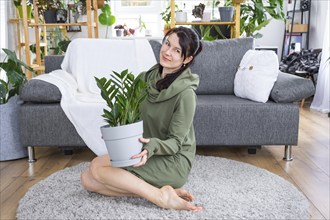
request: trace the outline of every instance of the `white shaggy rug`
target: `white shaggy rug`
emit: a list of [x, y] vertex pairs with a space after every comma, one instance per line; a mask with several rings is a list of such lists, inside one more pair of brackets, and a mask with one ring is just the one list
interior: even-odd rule
[[120, 198], [108, 197], [85, 191], [80, 184], [80, 173], [90, 164], [86, 162], [57, 172], [32, 187], [21, 200], [17, 212], [17, 219], [126, 219], [232, 219], [309, 219], [308, 211], [309, 205], [307, 199], [293, 185], [282, 178], [263, 169], [244, 163], [222, 158], [197, 155], [190, 177], [184, 188], [188, 189], [196, 198], [195, 203], [204, 206], [204, 211], [196, 213], [185, 211], [168, 210], [160, 208], [144, 199], [125, 197]]

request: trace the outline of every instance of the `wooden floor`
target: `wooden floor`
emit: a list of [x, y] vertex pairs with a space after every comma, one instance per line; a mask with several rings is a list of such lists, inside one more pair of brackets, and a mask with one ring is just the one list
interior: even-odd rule
[[[218, 147], [198, 148], [198, 154], [217, 156], [248, 163], [265, 169], [278, 175], [295, 184], [297, 188], [303, 192], [310, 202], [310, 219], [329, 219], [329, 156], [329, 119], [326, 114], [313, 111], [308, 109], [308, 102], [301, 110], [300, 115], [300, 120], [299, 141], [298, 146], [294, 146], [293, 151], [294, 160], [290, 162], [286, 162], [282, 160], [284, 150], [282, 146], [265, 146], [257, 150], [257, 154], [253, 155], [249, 155], [246, 149], [240, 148], [220, 148]], [[36, 148], [37, 163], [29, 164], [26, 159], [4, 162], [0, 162], [0, 177], [1, 181], [0, 188], [0, 219], [15, 219], [15, 214], [18, 203], [31, 186], [42, 180], [51, 174], [66, 167], [69, 167], [84, 161], [90, 161], [95, 155], [87, 149], [76, 150], [73, 155], [64, 155], [60, 150], [51, 148]]]

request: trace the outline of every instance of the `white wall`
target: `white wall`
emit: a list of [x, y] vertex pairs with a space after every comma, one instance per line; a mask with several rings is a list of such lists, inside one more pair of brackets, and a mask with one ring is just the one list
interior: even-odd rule
[[[310, 29], [310, 33], [309, 48], [321, 48], [323, 40], [324, 28], [326, 16], [327, 11], [329, 11], [329, 0], [312, 0], [311, 11]], [[260, 39], [256, 39], [255, 42], [256, 46], [277, 46], [279, 50], [278, 49], [279, 58], [282, 52], [282, 47], [284, 31], [284, 22], [273, 19], [268, 26], [267, 26], [260, 31], [264, 36]], [[284, 2], [284, 8], [286, 11], [288, 1], [286, 0]]]

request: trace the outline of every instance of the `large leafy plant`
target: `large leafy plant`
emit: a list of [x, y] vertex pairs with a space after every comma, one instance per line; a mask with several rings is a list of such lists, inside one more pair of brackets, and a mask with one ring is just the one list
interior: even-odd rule
[[272, 18], [279, 20], [285, 20], [285, 15], [283, 9], [283, 0], [247, 0], [245, 3], [241, 4], [240, 30], [241, 34], [245, 33], [246, 37], [250, 37], [259, 38], [263, 36], [258, 31], [269, 24]]
[[34, 73], [33, 69], [17, 58], [16, 53], [7, 49], [2, 49], [6, 54], [6, 56], [3, 62], [0, 62], [0, 69], [1, 69], [5, 72], [7, 79], [0, 79], [0, 104], [4, 104], [8, 102], [8, 101], [11, 97], [19, 94], [19, 90], [20, 88], [27, 80], [22, 68], [24, 68]]
[[139, 121], [141, 112], [140, 111], [140, 106], [142, 102], [146, 96], [146, 83], [139, 77], [135, 78], [133, 74], [126, 69], [120, 73], [113, 71], [113, 73], [109, 79], [104, 78], [106, 77], [99, 78], [95, 77], [97, 84], [101, 91], [102, 98], [106, 101], [108, 109], [103, 109], [104, 114], [102, 116], [108, 124], [109, 126], [114, 127], [122, 125], [131, 124]]

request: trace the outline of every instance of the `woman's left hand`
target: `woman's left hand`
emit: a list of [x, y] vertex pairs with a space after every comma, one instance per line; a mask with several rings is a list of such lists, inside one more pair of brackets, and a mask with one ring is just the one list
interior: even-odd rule
[[141, 166], [145, 164], [147, 160], [147, 158], [148, 152], [145, 148], [142, 152], [136, 155], [132, 156], [132, 159], [139, 158], [141, 158], [141, 161], [138, 163], [134, 165], [133, 166], [133, 167], [137, 167]]

